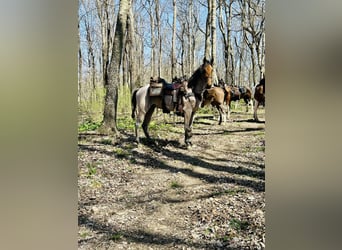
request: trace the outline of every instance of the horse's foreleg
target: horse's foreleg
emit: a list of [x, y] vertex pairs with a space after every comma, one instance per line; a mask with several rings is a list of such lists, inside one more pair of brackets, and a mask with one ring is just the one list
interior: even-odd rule
[[144, 118], [144, 120], [142, 126], [144, 133], [146, 137], [146, 138], [150, 139], [150, 136], [148, 130], [148, 126], [151, 120], [151, 118], [155, 108], [154, 104], [153, 107], [152, 105], [146, 114]]
[[248, 113], [248, 107], [249, 109], [248, 105], [249, 107], [249, 101], [246, 97], [246, 99], [244, 99], [246, 106], [246, 113]]
[[253, 99], [250, 99], [249, 103], [250, 102], [252, 113], [254, 109], [253, 106]]
[[184, 121], [185, 139], [185, 143], [187, 146], [191, 145], [191, 141], [190, 140], [192, 136], [192, 126], [195, 114], [195, 113], [200, 105], [200, 103], [193, 97], [191, 97], [187, 98], [183, 97], [184, 109], [183, 107], [184, 115]]
[[221, 115], [223, 119], [223, 122], [225, 125], [226, 121], [226, 116], [225, 107], [223, 103], [222, 105], [221, 103], [220, 108]]
[[255, 101], [254, 108], [254, 119], [255, 121], [259, 121], [257, 115], [257, 109], [259, 105], [259, 103], [256, 99]]
[[230, 120], [230, 109], [231, 107], [230, 106], [231, 102], [229, 102], [231, 101], [227, 102], [227, 119]]
[[185, 143], [187, 146], [191, 145], [191, 141], [190, 140], [192, 136], [192, 121], [191, 117], [193, 117], [193, 113], [190, 111], [188, 110], [184, 112], [184, 123], [185, 139]]
[[141, 142], [139, 140], [139, 131], [138, 133], [140, 123], [138, 122], [140, 121], [136, 120], [135, 125], [135, 138], [137, 139], [135, 139], [137, 143]]

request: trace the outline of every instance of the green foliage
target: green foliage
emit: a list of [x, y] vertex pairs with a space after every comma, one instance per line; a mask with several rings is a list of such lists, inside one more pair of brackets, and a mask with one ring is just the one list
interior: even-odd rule
[[117, 126], [119, 130], [122, 130], [129, 131], [127, 130], [134, 131], [134, 125], [135, 127], [134, 123], [133, 119], [132, 119], [129, 117], [120, 117], [122, 118], [118, 118], [117, 122]]
[[96, 174], [97, 171], [96, 166], [95, 164], [91, 163], [87, 163], [87, 177], [90, 177]]
[[117, 241], [121, 239], [122, 238], [122, 234], [118, 232], [119, 233], [116, 233], [112, 235], [111, 235], [110, 239], [114, 241]]
[[111, 145], [112, 144], [112, 140], [110, 139], [103, 139], [99, 142], [102, 144], [107, 145]]
[[238, 230], [246, 230], [249, 224], [247, 221], [241, 221], [237, 219], [234, 218], [229, 221], [229, 224], [233, 229]]
[[80, 235], [81, 238], [86, 238], [90, 235], [89, 232], [81, 232]]
[[87, 93], [78, 104], [80, 117], [79, 118], [81, 123], [84, 123], [84, 120], [98, 121], [102, 121], [103, 114], [104, 104], [105, 89], [98, 85], [96, 89], [92, 89], [90, 93]]
[[211, 114], [213, 113], [213, 109], [211, 105], [208, 105], [204, 106], [205, 107], [199, 109], [197, 112], [197, 114]]
[[115, 151], [114, 152], [118, 158], [126, 158], [128, 157], [130, 153], [127, 151], [121, 148], [117, 148], [113, 150]]
[[238, 193], [244, 193], [247, 191], [244, 189], [224, 189], [226, 190], [218, 191], [213, 193], [212, 196], [217, 196], [225, 194], [234, 195]]
[[163, 122], [158, 122], [154, 120], [152, 120], [149, 125], [149, 130], [154, 131], [158, 131], [165, 130], [169, 131], [175, 127], [171, 124]]
[[131, 113], [131, 94], [130, 89], [128, 85], [123, 85], [119, 87], [118, 96], [118, 108], [117, 110], [118, 114], [124, 114]]
[[79, 132], [92, 131], [97, 129], [101, 124], [101, 122], [95, 122], [89, 119], [87, 120], [83, 123], [79, 125], [78, 130]]
[[233, 195], [232, 194], [242, 193], [246, 193], [246, 189], [228, 189], [224, 190], [224, 193], [229, 194]]
[[[93, 130], [91, 126], [91, 128], [86, 127], [89, 122], [97, 124], [101, 122], [103, 118], [104, 102], [105, 92], [106, 92], [104, 87], [97, 84], [96, 90], [92, 89], [88, 90], [87, 94], [83, 96], [82, 100], [78, 103], [79, 109], [79, 118], [81, 130], [79, 128], [79, 132]], [[131, 111], [131, 95], [129, 87], [127, 85], [119, 86], [118, 93], [118, 108], [117, 106], [118, 122], [119, 122], [122, 116], [130, 117]], [[122, 125], [126, 130], [125, 124], [118, 124], [118, 129]], [[132, 127], [135, 124], [131, 124], [128, 128]]]
[[172, 181], [170, 185], [171, 187], [171, 188], [175, 189], [177, 188], [181, 188], [184, 186], [182, 185], [176, 181]]
[[228, 236], [224, 236], [220, 239], [224, 242], [226, 242], [230, 239], [229, 238]]
[[263, 151], [264, 152], [265, 150], [265, 146], [257, 146], [256, 148], [255, 146], [255, 151], [259, 152], [257, 151]]

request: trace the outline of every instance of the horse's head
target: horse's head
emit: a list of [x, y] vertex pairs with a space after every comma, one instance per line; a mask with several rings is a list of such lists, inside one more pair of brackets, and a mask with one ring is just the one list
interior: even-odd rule
[[200, 71], [205, 82], [207, 86], [205, 87], [210, 88], [212, 85], [212, 77], [213, 69], [212, 65], [213, 63], [213, 59], [210, 61], [205, 58], [203, 60], [203, 64], [201, 66]]

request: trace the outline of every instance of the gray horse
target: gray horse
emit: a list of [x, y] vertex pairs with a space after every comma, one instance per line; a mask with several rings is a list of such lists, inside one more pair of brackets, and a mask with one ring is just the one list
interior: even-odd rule
[[[191, 145], [192, 127], [194, 116], [201, 104], [203, 91], [212, 85], [212, 61], [210, 62], [204, 57], [203, 63], [193, 74], [189, 79], [186, 90], [182, 96], [180, 97], [182, 102], [182, 109], [181, 111], [184, 118], [185, 143], [187, 146]], [[142, 126], [145, 136], [150, 140], [150, 136], [148, 130], [148, 126], [151, 120], [152, 115], [156, 107], [162, 108], [162, 96], [150, 96], [149, 91], [149, 84], [133, 91], [132, 96], [132, 118], [135, 119], [135, 132], [136, 140], [139, 144], [139, 127], [142, 121]]]

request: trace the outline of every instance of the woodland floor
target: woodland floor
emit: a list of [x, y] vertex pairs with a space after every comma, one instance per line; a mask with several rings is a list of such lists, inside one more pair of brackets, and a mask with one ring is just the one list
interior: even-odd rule
[[[221, 125], [210, 116], [198, 115], [194, 123], [192, 141], [194, 146], [188, 149], [184, 148], [183, 118], [179, 117], [175, 122], [160, 112], [154, 116], [154, 123], [150, 132], [155, 141], [155, 145], [143, 139], [140, 145], [135, 144], [133, 129], [122, 131], [120, 139], [114, 139], [91, 132], [79, 134], [79, 179], [78, 223], [79, 227], [78, 242], [79, 249], [263, 249], [265, 244], [265, 123], [253, 122], [251, 113], [240, 112], [231, 114], [231, 121]], [[265, 121], [265, 113], [263, 108], [258, 110], [260, 120]], [[165, 124], [165, 119], [170, 120]]]

